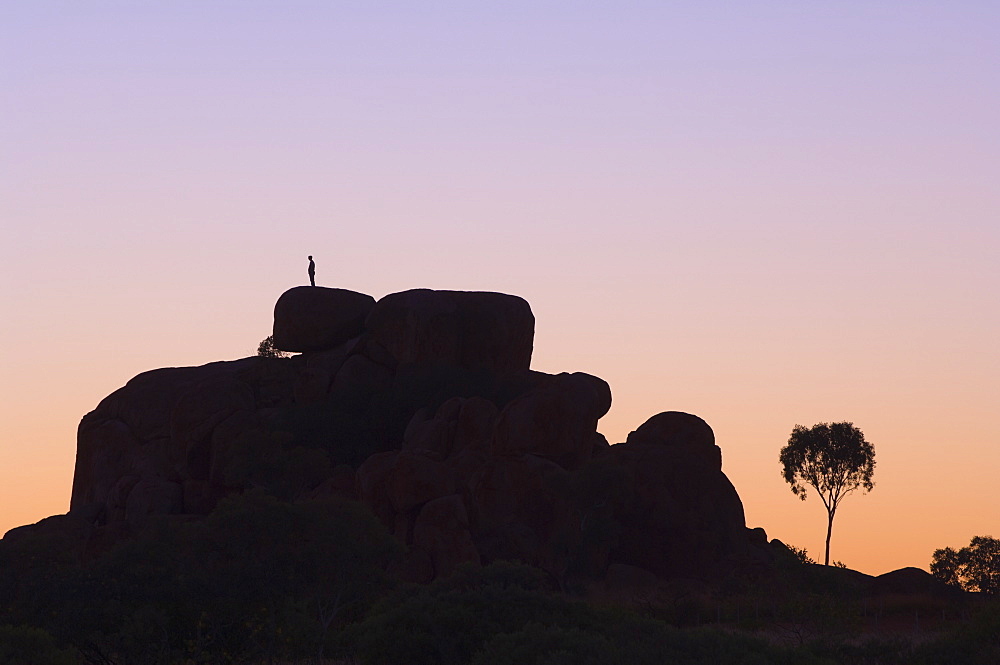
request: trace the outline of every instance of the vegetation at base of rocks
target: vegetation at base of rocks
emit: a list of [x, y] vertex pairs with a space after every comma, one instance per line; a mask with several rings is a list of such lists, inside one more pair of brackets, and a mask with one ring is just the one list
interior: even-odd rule
[[976, 608], [966, 620], [956, 622], [927, 639], [918, 632], [901, 630], [894, 635], [859, 639], [839, 640], [819, 639], [803, 648], [824, 663], [832, 665], [994, 665], [1000, 662], [1000, 606], [994, 601]]
[[875, 487], [872, 479], [875, 467], [874, 448], [864, 437], [863, 433], [850, 422], [819, 423], [808, 429], [796, 424], [786, 445], [780, 450], [779, 459], [782, 465], [782, 474], [794, 494], [804, 501], [807, 495], [807, 485], [815, 490], [823, 503], [828, 515], [825, 556], [824, 563], [830, 566], [830, 545], [833, 523], [837, 509], [844, 498], [855, 490], [871, 491]]
[[342, 623], [359, 618], [367, 606], [387, 588], [386, 566], [400, 547], [368, 510], [356, 502], [333, 500], [287, 503], [258, 491], [224, 499], [206, 519], [194, 522], [163, 520], [89, 561], [64, 562], [55, 551], [49, 564], [40, 560], [29, 535], [0, 548], [1, 622], [31, 626], [50, 633], [62, 648], [72, 647], [81, 663], [142, 665], [190, 662], [235, 663], [323, 656], [331, 633]]
[[0, 625], [0, 663], [7, 665], [34, 665], [42, 662], [48, 665], [72, 665], [78, 661], [74, 650], [67, 648], [59, 648], [51, 634], [41, 629], [28, 626], [22, 626]]
[[968, 620], [938, 639], [927, 642], [914, 649], [914, 663], [933, 665], [994, 665], [1000, 662], [1000, 604], [994, 599], [991, 603], [985, 604]]
[[1000, 661], [1000, 600], [983, 595], [872, 597], [847, 583], [856, 572], [795, 562], [776, 579], [745, 580], [721, 589], [677, 583], [627, 601], [585, 600], [559, 592], [551, 574], [521, 564], [499, 561], [483, 567], [462, 565], [450, 576], [426, 585], [402, 585], [384, 573], [401, 549], [385, 529], [360, 503], [338, 500], [287, 502], [259, 490], [224, 499], [207, 518], [197, 521], [163, 519], [105, 551], [82, 556], [78, 539], [55, 540], [42, 529], [0, 541], [0, 663], [52, 663], [56, 665], [161, 665], [205, 663], [292, 663], [533, 665], [755, 664], [822, 665], [981, 665]]
[[974, 536], [968, 547], [963, 547], [958, 550], [948, 547], [936, 550], [933, 554], [930, 568], [932, 575], [949, 585], [968, 591], [1000, 596], [1000, 540], [989, 536]]
[[663, 663], [690, 664], [712, 663], [722, 665], [799, 665], [822, 664], [821, 660], [794, 650], [775, 646], [757, 638], [708, 629], [682, 630], [637, 617], [622, 614], [600, 617], [610, 622], [595, 629], [571, 627], [532, 622], [513, 632], [498, 634], [488, 641], [470, 662], [477, 665], [659, 665]]
[[349, 631], [348, 642], [355, 644], [356, 654], [365, 664], [406, 663], [413, 665], [571, 665], [651, 665], [665, 663], [691, 664], [712, 662], [721, 665], [819, 662], [794, 651], [751, 636], [710, 629], [680, 629], [656, 618], [615, 607], [589, 604], [545, 589], [541, 576], [524, 567], [501, 562], [480, 569], [465, 566], [450, 578], [426, 586], [400, 588], [375, 605], [368, 617]]

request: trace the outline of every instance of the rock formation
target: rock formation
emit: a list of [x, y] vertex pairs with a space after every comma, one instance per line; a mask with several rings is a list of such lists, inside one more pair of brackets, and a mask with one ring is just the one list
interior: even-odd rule
[[389, 295], [376, 302], [370, 296], [337, 289], [298, 287], [283, 294], [275, 306], [274, 339], [277, 348], [302, 353], [289, 358], [254, 357], [196, 367], [159, 369], [141, 374], [103, 400], [80, 424], [70, 513], [117, 537], [142, 529], [154, 515], [206, 515], [223, 496], [258, 486], [289, 500], [334, 494], [364, 502], [409, 549], [396, 571], [404, 578], [423, 581], [446, 574], [459, 563], [514, 559], [541, 567], [561, 582], [570, 577], [601, 578], [611, 566], [634, 566], [662, 577], [708, 578], [736, 571], [760, 559], [761, 546], [746, 528], [741, 500], [721, 469], [721, 453], [710, 427], [698, 417], [673, 411], [653, 416], [619, 445], [609, 445], [596, 426], [611, 405], [611, 388], [601, 379], [584, 373], [547, 374], [529, 370], [535, 320], [526, 301], [505, 294], [417, 290]]

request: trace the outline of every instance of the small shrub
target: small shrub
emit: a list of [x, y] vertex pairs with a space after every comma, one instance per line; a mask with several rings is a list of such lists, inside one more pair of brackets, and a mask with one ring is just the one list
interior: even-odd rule
[[275, 347], [274, 342], [273, 335], [269, 335], [260, 342], [257, 351], [257, 355], [261, 357], [272, 358], [284, 358], [289, 356], [289, 354]]
[[[806, 548], [799, 548], [790, 544], [786, 544], [786, 546], [797, 559], [804, 564], [817, 564], [816, 560], [810, 557]], [[836, 561], [833, 565], [837, 565]]]

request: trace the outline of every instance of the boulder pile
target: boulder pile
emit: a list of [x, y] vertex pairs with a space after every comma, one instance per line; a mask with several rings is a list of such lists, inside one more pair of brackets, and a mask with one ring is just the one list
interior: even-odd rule
[[284, 358], [254, 357], [193, 367], [159, 369], [140, 374], [101, 402], [80, 424], [70, 513], [117, 538], [144, 528], [157, 515], [196, 516], [207, 514], [225, 496], [258, 487], [291, 501], [333, 495], [364, 502], [408, 549], [395, 570], [404, 580], [425, 581], [447, 574], [459, 563], [513, 559], [541, 567], [561, 582], [569, 578], [601, 579], [612, 566], [641, 568], [661, 578], [706, 579], [734, 573], [760, 560], [762, 546], [746, 527], [741, 499], [721, 469], [721, 455], [711, 428], [697, 416], [676, 412], [656, 414], [619, 444], [609, 445], [596, 426], [611, 407], [611, 389], [603, 379], [580, 372], [553, 375], [530, 370], [535, 319], [526, 300], [499, 293], [416, 290], [388, 295], [376, 302], [371, 296], [339, 289], [300, 286], [283, 294], [275, 306], [273, 336], [276, 347], [300, 354]]

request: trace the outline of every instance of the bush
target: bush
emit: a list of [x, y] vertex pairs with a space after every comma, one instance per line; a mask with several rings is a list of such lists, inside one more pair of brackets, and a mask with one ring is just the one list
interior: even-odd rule
[[[4, 621], [40, 628], [0, 636], [0, 646], [25, 644], [30, 637], [43, 654], [45, 630], [57, 644], [76, 646], [87, 663], [127, 663], [135, 665], [188, 662], [222, 663], [321, 657], [331, 636], [350, 620], [359, 618], [370, 602], [386, 591], [384, 568], [401, 547], [363, 504], [335, 499], [289, 503], [257, 491], [224, 499], [205, 520], [189, 522], [165, 518], [91, 561], [70, 566], [41, 568], [3, 555], [0, 559], [13, 568], [5, 572], [19, 581], [0, 596]], [[0, 651], [0, 663], [17, 662], [16, 653], [30, 653], [34, 646], [20, 646], [13, 654]], [[24, 661], [35, 663], [61, 662], [57, 656]], [[16, 550], [25, 553], [30, 533]], [[13, 548], [2, 542], [0, 555]]]
[[0, 663], [7, 665], [35, 665], [42, 662], [48, 665], [73, 665], [77, 661], [72, 651], [58, 648], [52, 636], [42, 629], [26, 626], [0, 625]]
[[291, 355], [275, 347], [274, 342], [273, 335], [269, 335], [260, 342], [257, 351], [257, 355], [261, 357], [272, 358], [285, 358]]
[[706, 630], [681, 630], [629, 611], [597, 607], [542, 590], [540, 574], [534, 569], [508, 563], [497, 563], [478, 570], [463, 568], [452, 577], [426, 587], [407, 587], [380, 602], [366, 620], [354, 628], [349, 640], [361, 662], [372, 665], [403, 663], [414, 665], [502, 665], [511, 664], [540, 665], [586, 664], [603, 665], [659, 665], [663, 664], [763, 665], [820, 662], [767, 644], [754, 638]]
[[912, 662], [921, 665], [995, 665], [1000, 662], [1000, 601], [991, 598], [969, 621], [947, 635], [917, 648]]
[[794, 555], [797, 560], [804, 564], [817, 564], [816, 560], [809, 555], [806, 548], [799, 548], [790, 544], [786, 544], [786, 546], [790, 552]]
[[611, 665], [620, 661], [614, 644], [603, 635], [588, 633], [577, 628], [556, 626], [547, 626], [533, 621], [517, 632], [497, 634], [488, 640], [472, 661], [472, 665]]

